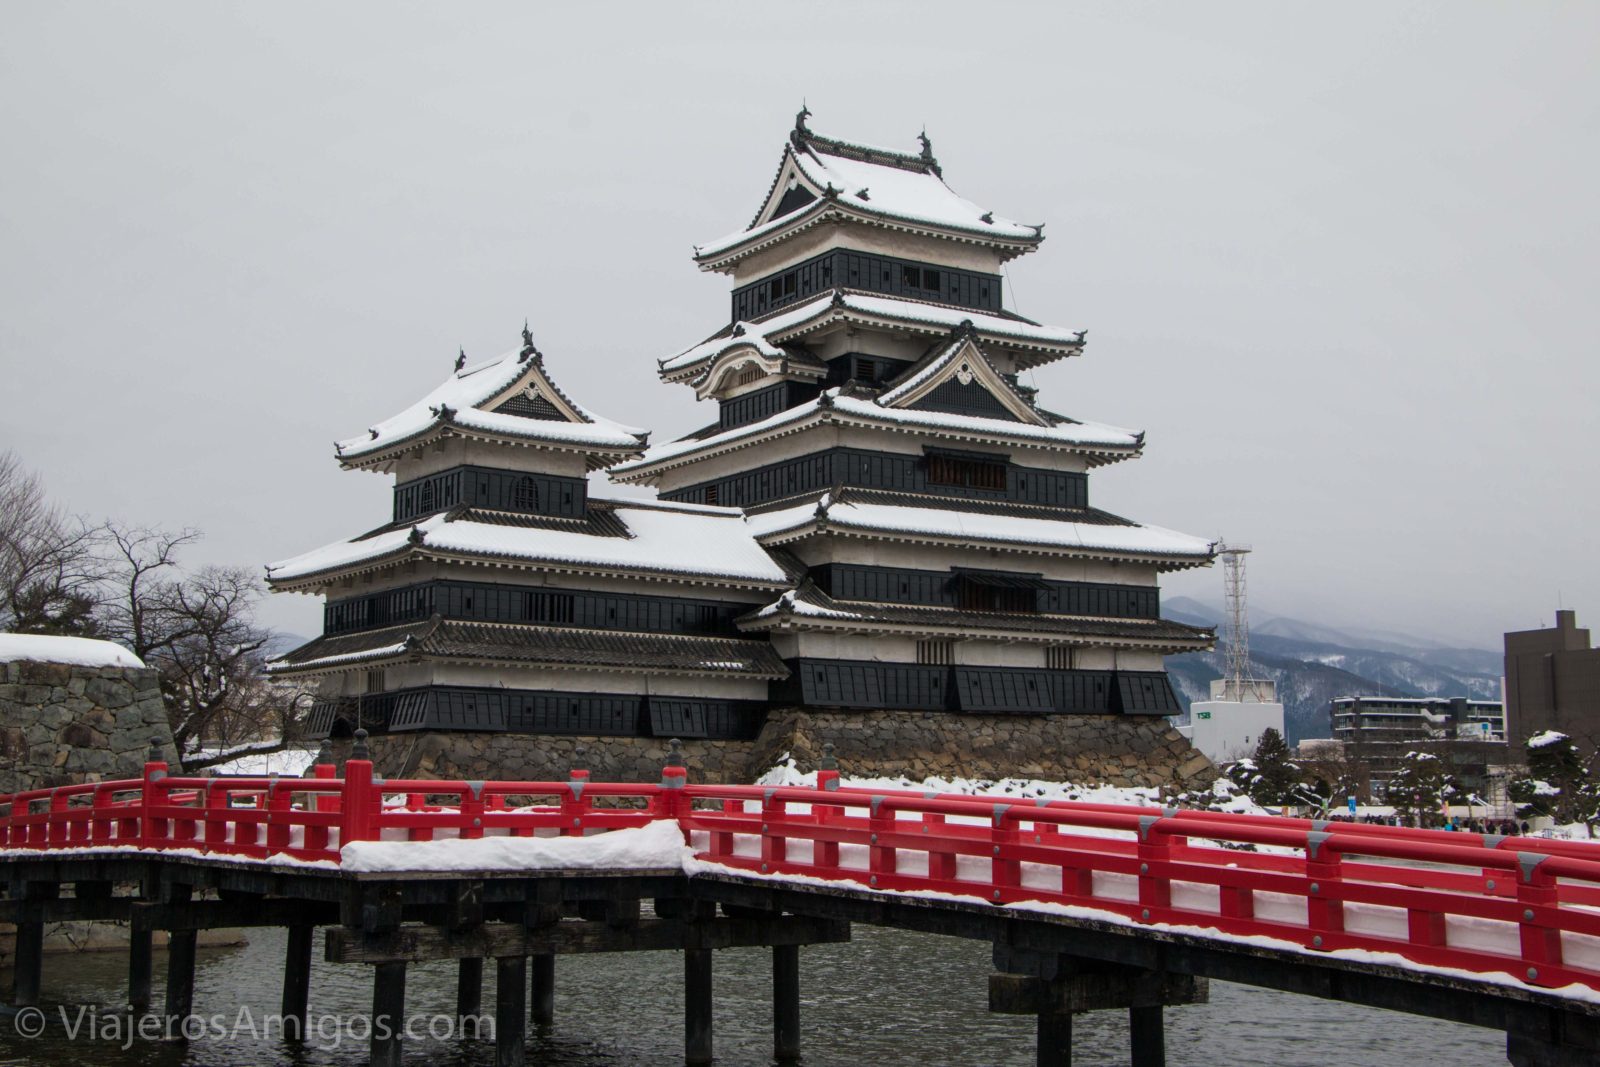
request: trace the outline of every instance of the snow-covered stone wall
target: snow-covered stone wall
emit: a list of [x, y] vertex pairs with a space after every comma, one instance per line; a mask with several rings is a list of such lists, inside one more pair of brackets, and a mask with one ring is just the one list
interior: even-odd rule
[[31, 658], [0, 657], [0, 793], [103, 780], [140, 776], [150, 742], [155, 739], [171, 763], [176, 755], [159, 687], [157, 672], [141, 666], [87, 665], [81, 655], [75, 663], [49, 662]]
[[[832, 743], [842, 770], [851, 776], [980, 779], [1024, 778], [1076, 783], [1190, 789], [1208, 784], [1216, 774], [1211, 762], [1187, 743], [1162, 717], [1080, 716], [966, 716], [914, 711], [833, 712], [793, 709], [774, 711], [756, 741], [684, 740], [683, 755], [693, 781], [751, 782], [788, 755], [804, 769], [815, 769], [825, 743]], [[579, 737], [457, 733], [375, 736], [371, 744], [379, 772], [389, 777], [564, 780], [571, 769], [587, 769], [594, 780], [657, 781], [668, 750], [664, 740], [622, 737]]]

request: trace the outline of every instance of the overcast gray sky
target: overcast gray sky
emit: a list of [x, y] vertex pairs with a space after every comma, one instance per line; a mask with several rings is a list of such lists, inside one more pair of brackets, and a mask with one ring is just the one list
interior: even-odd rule
[[[1090, 331], [1087, 355], [1036, 372], [1053, 410], [1147, 430], [1147, 456], [1094, 475], [1092, 501], [1140, 520], [1252, 543], [1251, 592], [1257, 607], [1332, 624], [1401, 629], [1494, 647], [1502, 630], [1548, 623], [1559, 601], [1600, 627], [1596, 282], [1600, 277], [1599, 4], [984, 4], [924, 3], [771, 5], [17, 3], [0, 7], [0, 449], [15, 448], [72, 510], [206, 531], [196, 562], [265, 563], [371, 527], [388, 516], [388, 479], [337, 470], [330, 443], [401, 409], [447, 374], [459, 345], [476, 358], [514, 346], [525, 315], [560, 382], [588, 406], [668, 440], [715, 417], [688, 389], [658, 383], [654, 364], [725, 322], [728, 281], [695, 269], [689, 247], [744, 225], [760, 202], [802, 97], [819, 133], [911, 148], [924, 122], [952, 187], [1008, 216], [1048, 223], [1042, 251], [1011, 263], [1008, 304], [1027, 316]], [[268, 622], [305, 635], [319, 627], [315, 600], [283, 595], [266, 607]], [[1219, 598], [1219, 572], [1171, 578], [1168, 592]]]

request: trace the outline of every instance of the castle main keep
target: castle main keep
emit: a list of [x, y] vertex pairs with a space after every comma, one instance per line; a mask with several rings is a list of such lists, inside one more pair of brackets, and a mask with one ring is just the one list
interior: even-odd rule
[[[1053, 412], [1018, 375], [1085, 350], [1085, 334], [1028, 321], [1004, 307], [1002, 265], [1041, 246], [1042, 227], [1012, 221], [956, 195], [925, 137], [919, 153], [901, 153], [817, 136], [800, 114], [751, 224], [696, 249], [696, 264], [731, 278], [730, 313], [709, 338], [658, 362], [659, 377], [717, 405], [717, 420], [677, 441], [651, 445], [646, 432], [611, 421], [564, 392], [528, 330], [510, 353], [457, 370], [412, 407], [335, 446], [342, 467], [394, 476], [393, 514], [376, 530], [268, 567], [271, 588], [325, 596], [324, 634], [275, 663], [274, 672], [316, 681], [312, 731], [435, 738], [411, 749], [458, 765], [464, 752], [604, 751], [618, 768], [655, 738], [703, 739], [735, 776], [739, 747], [768, 758], [806, 721], [857, 737], [875, 767], [915, 766], [929, 740], [894, 736], [910, 721], [960, 769], [962, 737], [1065, 751], [1013, 753], [1018, 770], [1115, 778], [1083, 771], [1074, 739], [1094, 735], [1096, 752], [1160, 750], [1181, 764], [1193, 755], [1167, 735], [1165, 716], [1179, 711], [1161, 656], [1211, 647], [1212, 633], [1160, 618], [1159, 574], [1212, 562], [1211, 542], [1112, 515], [1090, 505], [1090, 472], [1141, 454], [1144, 434]], [[656, 501], [610, 499], [590, 491], [589, 473], [604, 470], [613, 482], [655, 488]], [[1003, 749], [984, 766], [1005, 773]]]

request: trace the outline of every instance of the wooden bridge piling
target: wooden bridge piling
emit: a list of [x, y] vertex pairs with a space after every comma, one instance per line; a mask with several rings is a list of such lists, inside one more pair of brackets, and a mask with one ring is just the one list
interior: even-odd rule
[[775, 945], [772, 950], [774, 1059], [781, 1062], [799, 1060], [801, 1053], [800, 982], [800, 945]]
[[369, 1067], [401, 1067], [407, 969], [407, 964], [401, 960], [374, 964]]
[[552, 953], [536, 953], [529, 957], [530, 990], [529, 997], [529, 1011], [530, 1021], [535, 1027], [547, 1029], [553, 1025], [554, 1011], [555, 967], [557, 957]]
[[713, 954], [709, 949], [686, 949], [684, 955], [685, 1067], [704, 1067], [713, 1061]]
[[[193, 1013], [194, 979], [198, 930], [191, 928], [168, 931], [167, 963], [164, 1011], [173, 1033], [182, 1034], [185, 1022]], [[162, 903], [171, 907], [188, 903], [192, 895], [192, 886], [185, 883], [167, 883], [162, 886]]]
[[524, 1067], [528, 1014], [528, 956], [502, 956], [496, 960], [495, 1067]]
[[286, 947], [280, 1010], [283, 1017], [285, 1034], [294, 1040], [303, 1040], [307, 1030], [309, 1011], [310, 977], [315, 928], [303, 923], [289, 926], [287, 930]]
[[1036, 1012], [1036, 1067], [1071, 1067], [1072, 1053], [1072, 1013], [1043, 1008]]
[[465, 1020], [478, 1016], [481, 1011], [484, 962], [482, 957], [467, 957], [458, 960], [457, 977], [457, 1000], [456, 1013], [458, 1025], [464, 1025]]
[[134, 1015], [141, 1015], [148, 1011], [151, 1003], [153, 971], [153, 930], [130, 927], [128, 967], [128, 1008]]
[[1131, 1055], [1131, 1067], [1166, 1067], [1164, 1035], [1164, 1010], [1161, 1004], [1136, 1004], [1129, 1007], [1129, 1020]]

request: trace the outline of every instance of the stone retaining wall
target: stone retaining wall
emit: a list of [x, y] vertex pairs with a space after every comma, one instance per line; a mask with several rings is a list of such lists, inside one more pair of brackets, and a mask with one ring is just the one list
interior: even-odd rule
[[[683, 755], [693, 781], [750, 782], [788, 753], [803, 770], [815, 769], [824, 742], [831, 742], [843, 773], [856, 776], [1001, 778], [1018, 777], [1091, 784], [1165, 787], [1179, 792], [1208, 784], [1216, 773], [1211, 763], [1159, 717], [1085, 716], [966, 716], [914, 711], [837, 712], [775, 709], [756, 741], [684, 740]], [[432, 733], [375, 737], [371, 745], [378, 772], [389, 777], [564, 780], [572, 768], [588, 769], [595, 780], [656, 781], [668, 751], [664, 740], [626, 737], [573, 737], [475, 733]]]
[[151, 740], [155, 739], [170, 762], [176, 765], [176, 754], [155, 670], [145, 668], [91, 667], [28, 661], [0, 662], [0, 793], [111, 779], [140, 777]]

